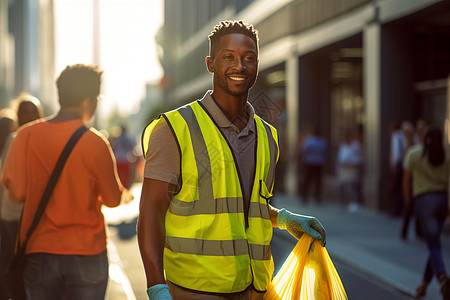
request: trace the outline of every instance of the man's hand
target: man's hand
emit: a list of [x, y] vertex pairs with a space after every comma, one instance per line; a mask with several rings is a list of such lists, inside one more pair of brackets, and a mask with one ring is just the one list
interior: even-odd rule
[[306, 216], [302, 215], [294, 214], [285, 209], [280, 209], [282, 210], [278, 211], [277, 224], [280, 229], [286, 229], [292, 235], [298, 239], [305, 233], [316, 239], [321, 241], [322, 246], [326, 246], [326, 233], [325, 229], [318, 220], [314, 217]]
[[121, 199], [120, 203], [123, 204], [127, 204], [134, 200], [134, 195], [128, 189], [124, 188], [121, 195]]
[[158, 284], [153, 286], [152, 286], [147, 289], [147, 293], [150, 300], [172, 300], [172, 298], [169, 292], [169, 286], [168, 288], [167, 284]]

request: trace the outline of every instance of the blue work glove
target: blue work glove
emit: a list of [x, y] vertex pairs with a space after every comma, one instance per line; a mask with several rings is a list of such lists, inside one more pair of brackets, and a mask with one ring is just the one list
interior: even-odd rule
[[321, 241], [322, 246], [326, 246], [326, 233], [325, 229], [318, 220], [314, 217], [306, 216], [302, 215], [294, 214], [285, 209], [280, 209], [282, 210], [278, 211], [277, 224], [280, 229], [286, 229], [292, 235], [298, 239], [305, 233], [314, 238]]
[[147, 293], [150, 300], [172, 300], [172, 298], [169, 292], [169, 288], [167, 284], [159, 284], [152, 286], [147, 289]]

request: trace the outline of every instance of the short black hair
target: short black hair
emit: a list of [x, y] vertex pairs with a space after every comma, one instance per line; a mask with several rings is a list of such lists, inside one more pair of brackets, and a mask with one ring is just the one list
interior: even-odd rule
[[212, 57], [215, 52], [215, 48], [221, 37], [222, 37], [228, 34], [235, 33], [239, 33], [244, 34], [250, 37], [255, 43], [258, 53], [259, 51], [259, 42], [258, 31], [250, 24], [245, 23], [241, 20], [237, 21], [237, 20], [232, 21], [226, 20], [217, 25], [216, 25], [211, 33], [208, 37], [209, 41], [209, 55]]
[[59, 104], [60, 102], [61, 107], [71, 107], [80, 105], [85, 98], [95, 99], [100, 93], [101, 77], [103, 72], [96, 66], [92, 65], [77, 64], [66, 67], [59, 76], [56, 82], [58, 90]]
[[424, 138], [424, 143], [423, 147], [422, 156], [427, 158], [429, 162], [433, 167], [437, 167], [445, 163], [446, 156], [445, 151], [443, 143], [443, 138], [442, 131], [437, 127], [432, 126], [427, 129]]

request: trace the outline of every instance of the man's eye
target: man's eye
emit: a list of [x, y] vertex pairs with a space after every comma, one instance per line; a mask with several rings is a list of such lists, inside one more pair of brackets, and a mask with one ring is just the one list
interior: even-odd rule
[[248, 56], [244, 58], [248, 61], [253, 61], [256, 59], [252, 56]]
[[226, 55], [225, 54], [224, 59], [232, 59], [232, 56], [230, 55]]

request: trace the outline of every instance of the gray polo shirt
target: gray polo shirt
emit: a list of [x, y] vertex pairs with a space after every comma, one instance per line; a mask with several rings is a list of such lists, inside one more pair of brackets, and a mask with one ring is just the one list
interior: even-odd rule
[[[208, 91], [200, 101], [218, 125], [228, 141], [236, 158], [239, 170], [242, 178], [247, 207], [250, 200], [251, 189], [253, 184], [254, 169], [255, 163], [255, 140], [256, 136], [254, 118], [254, 110], [250, 103], [247, 102], [247, 110], [249, 118], [248, 122], [244, 129], [241, 131], [229, 120], [217, 105], [211, 95], [212, 91]], [[180, 177], [180, 156], [174, 135], [165, 120], [161, 120], [154, 129], [150, 138], [144, 171], [144, 177], [159, 180], [173, 184], [178, 185]]]

